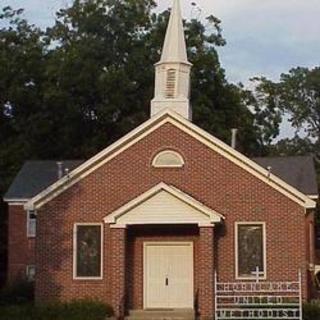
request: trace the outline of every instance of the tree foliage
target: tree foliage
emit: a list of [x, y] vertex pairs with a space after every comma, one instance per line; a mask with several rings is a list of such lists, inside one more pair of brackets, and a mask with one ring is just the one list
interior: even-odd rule
[[[169, 13], [168, 11], [158, 14], [153, 11], [155, 4], [153, 0], [75, 0], [72, 6], [58, 11], [55, 25], [44, 32], [24, 19], [21, 10], [14, 10], [9, 7], [4, 8], [0, 18], [4, 26], [0, 31], [0, 129], [2, 138], [0, 144], [0, 165], [1, 193], [5, 189], [25, 159], [43, 159], [88, 158], [132, 129], [149, 117], [149, 108], [154, 88], [154, 69], [153, 64], [159, 60]], [[228, 83], [223, 70], [220, 65], [216, 47], [226, 44], [221, 34], [220, 21], [211, 15], [204, 24], [197, 20], [185, 21], [185, 27], [190, 60], [194, 64], [192, 76], [192, 101], [194, 112], [194, 122], [229, 143], [231, 128], [236, 127], [240, 129], [242, 140], [243, 151], [251, 155], [261, 146], [260, 129], [256, 126], [254, 117], [248, 108], [250, 96], [242, 87]]]
[[269, 137], [275, 137], [279, 131], [279, 126], [285, 114], [289, 118], [289, 122], [296, 131], [296, 136], [292, 139], [285, 139], [270, 147], [270, 152], [277, 152], [282, 155], [303, 154], [313, 154], [319, 158], [320, 156], [320, 67], [316, 67], [312, 69], [299, 67], [292, 69], [287, 73], [281, 75], [279, 82], [274, 82], [265, 78], [255, 78], [256, 84], [256, 108], [258, 117], [270, 125]]
[[[154, 0], [75, 0], [72, 6], [57, 11], [55, 25], [43, 31], [23, 18], [23, 9], [3, 8], [0, 14], [0, 115], [0, 196], [4, 193], [24, 161], [28, 159], [87, 159], [149, 118], [150, 104], [154, 90], [154, 63], [159, 61], [169, 14], [169, 10], [159, 14], [154, 12], [155, 4]], [[250, 93], [241, 87], [228, 83], [220, 65], [216, 47], [225, 45], [219, 19], [210, 15], [204, 24], [198, 20], [184, 21], [190, 61], [194, 64], [192, 75], [192, 102], [196, 124], [229, 143], [232, 127], [240, 129], [240, 144], [245, 153], [252, 154], [262, 149], [261, 130], [248, 107], [252, 101]], [[0, 219], [5, 221], [3, 208]], [[5, 224], [0, 222], [0, 228], [5, 228]]]

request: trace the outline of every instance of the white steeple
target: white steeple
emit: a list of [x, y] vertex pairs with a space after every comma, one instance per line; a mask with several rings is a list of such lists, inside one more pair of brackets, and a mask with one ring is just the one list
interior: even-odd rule
[[162, 54], [160, 62], [181, 62], [188, 63], [186, 46], [182, 20], [181, 11], [179, 0], [172, 0], [174, 1], [165, 38]]
[[171, 109], [185, 117], [186, 119], [191, 120], [192, 116], [189, 100], [191, 63], [187, 60], [187, 53], [180, 5], [179, 0], [173, 0], [173, 5], [167, 29], [162, 53], [160, 61], [155, 66], [156, 70], [155, 83], [155, 96], [151, 103], [151, 117], [166, 108]]

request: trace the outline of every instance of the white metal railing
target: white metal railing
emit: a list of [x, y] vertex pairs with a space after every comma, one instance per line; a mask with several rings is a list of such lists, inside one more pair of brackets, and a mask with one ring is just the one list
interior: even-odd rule
[[218, 282], [218, 277], [215, 271], [215, 320], [244, 319], [257, 319], [270, 320], [283, 319], [302, 320], [302, 283], [301, 272], [299, 270], [298, 281], [288, 282], [290, 281], [276, 282], [271, 282], [259, 281], [258, 276], [256, 282]]

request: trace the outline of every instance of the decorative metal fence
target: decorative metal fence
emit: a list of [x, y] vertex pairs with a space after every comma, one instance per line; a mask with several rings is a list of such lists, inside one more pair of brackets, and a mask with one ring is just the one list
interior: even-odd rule
[[257, 319], [266, 320], [289, 319], [302, 320], [302, 296], [301, 273], [300, 271], [296, 282], [263, 282], [258, 280], [254, 282], [218, 282], [217, 274], [215, 272], [215, 320], [244, 319]]

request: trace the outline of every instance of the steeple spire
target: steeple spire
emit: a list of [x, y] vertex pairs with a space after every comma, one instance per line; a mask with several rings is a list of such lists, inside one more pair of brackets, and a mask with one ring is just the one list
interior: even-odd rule
[[163, 110], [168, 108], [178, 113], [189, 120], [192, 118], [192, 114], [189, 101], [190, 77], [191, 63], [188, 62], [186, 45], [183, 27], [183, 22], [181, 12], [180, 4], [179, 0], [173, 0], [173, 4], [167, 29], [162, 53], [160, 61], [155, 66], [156, 70], [155, 87], [155, 96], [151, 103], [151, 116], [152, 116]]
[[180, 0], [173, 0], [173, 7], [171, 13], [167, 30], [164, 44], [161, 58], [160, 62], [177, 62], [188, 63], [186, 46], [181, 11], [180, 4]]

